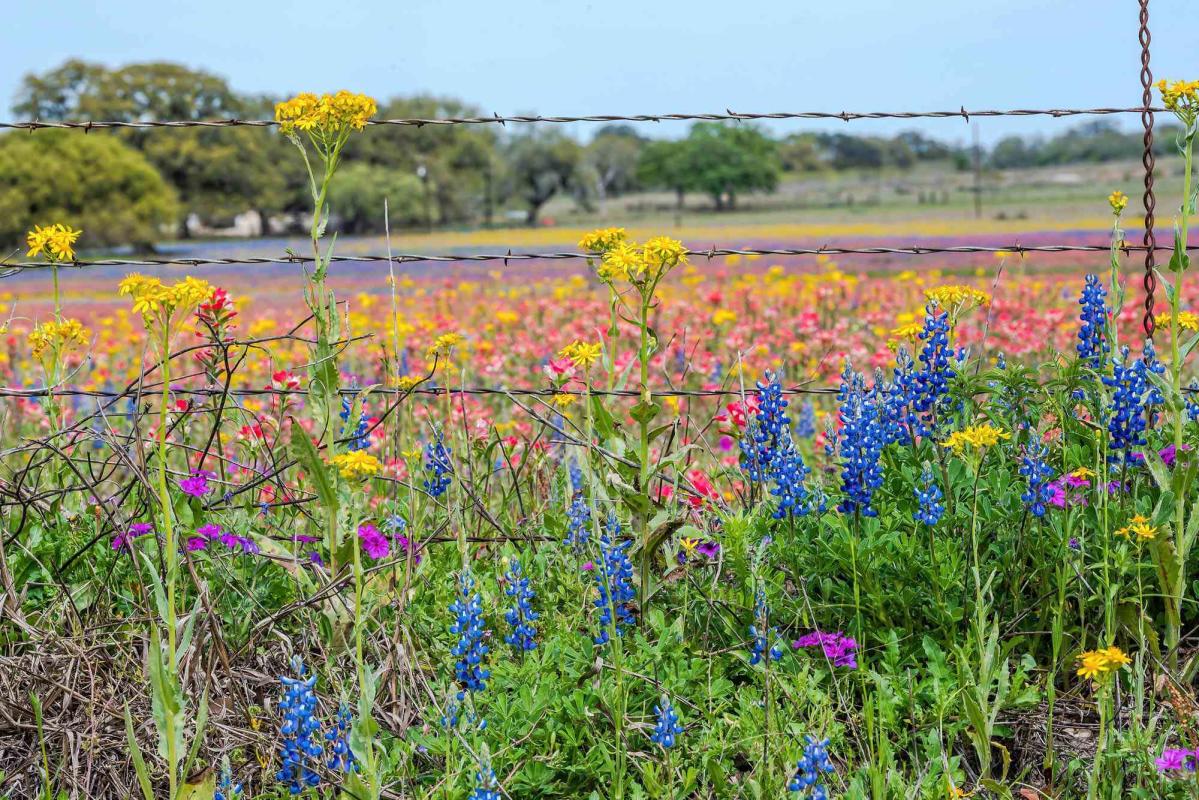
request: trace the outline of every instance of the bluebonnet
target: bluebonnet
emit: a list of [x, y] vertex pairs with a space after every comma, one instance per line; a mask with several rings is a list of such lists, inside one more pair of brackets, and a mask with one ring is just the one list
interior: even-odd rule
[[450, 474], [454, 471], [450, 460], [451, 452], [444, 444], [441, 433], [437, 433], [433, 441], [426, 444], [424, 451], [424, 470], [428, 476], [423, 483], [423, 487], [430, 496], [437, 497], [445, 493], [451, 482]]
[[803, 753], [796, 766], [796, 771], [787, 787], [789, 791], [814, 800], [828, 800], [827, 789], [822, 782], [823, 776], [835, 771], [827, 753], [828, 739], [818, 740], [810, 736], [805, 736], [805, 745]]
[[298, 658], [293, 658], [292, 667], [298, 677], [279, 676], [284, 691], [279, 706], [283, 719], [280, 730], [281, 740], [281, 767], [276, 776], [277, 781], [288, 784], [290, 794], [297, 795], [308, 788], [317, 786], [321, 779], [313, 767], [318, 765], [323, 751], [319, 742], [321, 725], [316, 718], [317, 698], [313, 690], [317, 679], [315, 674], [305, 678], [305, 668]]
[[1116, 451], [1123, 451], [1124, 459], [1129, 462], [1134, 461], [1133, 450], [1146, 444], [1144, 433], [1147, 426], [1145, 410], [1146, 396], [1148, 392], [1147, 369], [1144, 359], [1131, 359], [1128, 347], [1123, 346], [1119, 357], [1113, 360], [1113, 375], [1103, 377], [1103, 383], [1113, 389], [1112, 404], [1108, 420], [1109, 448]]
[[800, 414], [795, 427], [795, 434], [799, 437], [805, 439], [815, 436], [816, 432], [816, 419], [814, 405], [811, 401], [806, 401], [801, 408]]
[[668, 751], [676, 744], [676, 737], [683, 733], [684, 729], [680, 721], [678, 714], [667, 696], [663, 695], [660, 704], [656, 705], [654, 710], [657, 716], [657, 722], [649, 739]]
[[[370, 446], [370, 438], [368, 434], [369, 426], [366, 419], [360, 413], [355, 429], [351, 432], [343, 425], [341, 437], [347, 439], [346, 446], [349, 451], [364, 450]], [[348, 423], [352, 410], [352, 404], [349, 398], [342, 397], [342, 410], [339, 415], [343, 421]]]
[[936, 483], [930, 466], [926, 464], [920, 478], [920, 482], [915, 491], [915, 495], [919, 503], [919, 508], [915, 516], [916, 520], [931, 527], [935, 526], [944, 513], [943, 493]]
[[576, 553], [581, 553], [589, 539], [591, 514], [589, 506], [583, 494], [580, 492], [575, 494], [568, 511], [568, 520], [567, 533], [564, 544], [573, 548]]
[[236, 800], [242, 796], [243, 792], [243, 787], [241, 783], [233, 781], [231, 769], [227, 757], [224, 757], [220, 774], [212, 800]]
[[788, 403], [782, 396], [782, 386], [776, 375], [767, 370], [762, 381], [757, 382], [759, 408], [742, 441], [741, 466], [751, 481], [762, 482], [769, 480], [771, 484], [770, 493], [779, 500], [773, 515], [778, 520], [806, 514], [813, 510], [814, 505], [804, 484], [804, 480], [810, 471], [806, 466], [793, 441], [789, 417], [784, 413]]
[[1165, 365], [1157, 358], [1155, 349], [1152, 339], [1146, 339], [1143, 347], [1142, 360], [1147, 371], [1146, 380], [1149, 387], [1149, 393], [1146, 401], [1149, 406], [1161, 405], [1165, 402], [1162, 392], [1152, 381], [1148, 373], [1163, 375], [1166, 370]]
[[633, 624], [633, 614], [628, 605], [637, 597], [633, 582], [632, 565], [626, 551], [632, 542], [619, 540], [620, 526], [614, 515], [610, 515], [606, 529], [601, 535], [600, 545], [601, 557], [594, 571], [598, 594], [593, 604], [600, 610], [600, 629], [593, 641], [598, 647], [610, 642], [610, 626], [614, 627], [617, 635], [622, 635], [624, 629]]
[[912, 399], [915, 410], [922, 414], [922, 419], [926, 426], [931, 426], [949, 390], [948, 381], [957, 375], [949, 365], [949, 357], [953, 350], [949, 343], [950, 324], [948, 311], [939, 311], [937, 304], [930, 304], [926, 309], [924, 327], [918, 338], [923, 342], [918, 358], [919, 368], [913, 373]]
[[893, 380], [889, 383], [876, 382], [876, 386], [882, 386], [875, 392], [882, 397], [882, 415], [883, 431], [886, 444], [898, 443], [905, 446], [911, 444], [914, 436], [927, 434], [919, 415], [915, 412], [916, 392], [916, 373], [914, 361], [906, 349], [902, 347], [896, 353], [896, 366], [893, 372]]
[[576, 461], [572, 458], [568, 465], [568, 471], [571, 485], [572, 493], [578, 493], [583, 489], [584, 475], [582, 470]]
[[523, 576], [520, 562], [513, 558], [505, 577], [506, 583], [505, 594], [515, 602], [505, 613], [505, 619], [512, 631], [505, 636], [505, 642], [522, 651], [530, 651], [537, 648], [535, 639], [537, 631], [533, 623], [540, 617], [531, 605], [536, 593], [531, 589], [528, 578]]
[[1105, 300], [1106, 292], [1095, 274], [1087, 274], [1079, 302], [1081, 308], [1081, 324], [1078, 333], [1079, 342], [1076, 347], [1080, 359], [1084, 361], [1093, 369], [1099, 371], [1103, 370], [1106, 356], [1111, 351], [1106, 332], [1106, 324], [1108, 311]]
[[340, 705], [334, 721], [333, 727], [325, 735], [330, 753], [328, 764], [329, 769], [345, 772], [356, 770], [356, 759], [350, 748], [349, 741], [350, 730], [352, 725], [352, 717], [348, 704], [343, 701]]
[[1005, 355], [1001, 350], [998, 355], [996, 359], [996, 367], [1000, 370], [1006, 370], [1007, 365]]
[[749, 632], [753, 640], [751, 648], [749, 663], [755, 665], [763, 661], [780, 661], [784, 652], [781, 646], [781, 640], [776, 629], [769, 626], [769, 612], [764, 589], [758, 589], [755, 597], [754, 624], [749, 627]]
[[1184, 398], [1186, 413], [1192, 421], [1199, 421], [1199, 382], [1193, 379], [1188, 387], [1189, 392], [1184, 394]]
[[838, 509], [847, 514], [858, 512], [869, 517], [878, 516], [871, 504], [874, 490], [882, 484], [883, 474], [879, 461], [885, 440], [875, 397], [866, 391], [863, 375], [853, 372], [847, 361], [838, 395], [841, 402], [839, 414], [842, 426], [838, 445], [842, 468], [842, 489], [845, 497]]
[[481, 761], [476, 776], [476, 787], [467, 800], [500, 800], [501, 796], [497, 777], [494, 771], [485, 761]]
[[458, 591], [449, 609], [455, 618], [448, 631], [458, 637], [451, 652], [457, 659], [455, 666], [455, 677], [460, 688], [457, 695], [458, 700], [464, 700], [467, 691], [480, 692], [486, 690], [486, 681], [491, 675], [482, 663], [489, 650], [484, 640], [487, 634], [480, 595], [474, 592], [475, 582], [469, 571], [464, 570], [458, 580]]
[[1032, 514], [1037, 517], [1044, 517], [1048, 504], [1053, 498], [1054, 490], [1049, 484], [1054, 475], [1054, 471], [1047, 463], [1048, 448], [1038, 442], [1028, 445], [1018, 472], [1026, 478], [1027, 487], [1021, 499]]

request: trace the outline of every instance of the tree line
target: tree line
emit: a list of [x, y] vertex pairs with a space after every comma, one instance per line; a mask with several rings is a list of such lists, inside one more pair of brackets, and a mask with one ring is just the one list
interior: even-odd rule
[[[380, 231], [384, 198], [394, 227], [490, 225], [514, 215], [534, 225], [551, 198], [567, 194], [584, 210], [601, 210], [611, 198], [648, 189], [672, 192], [680, 206], [687, 195], [705, 195], [717, 211], [735, 208], [740, 195], [773, 191], [787, 175], [858, 169], [910, 169], [922, 162], [944, 162], [959, 170], [971, 167], [973, 152], [911, 130], [889, 137], [804, 132], [776, 138], [753, 124], [699, 122], [680, 140], [648, 139], [631, 125], [604, 125], [584, 144], [553, 126], [379, 126], [352, 140], [337, 178], [333, 224], [347, 234]], [[0, 242], [17, 242], [30, 225], [61, 218], [87, 230], [89, 244], [148, 246], [159, 239], [192, 234], [194, 222], [221, 227], [248, 210], [279, 225], [300, 217], [310, 203], [302, 171], [294, 168], [292, 147], [282, 136], [250, 127], [9, 133], [0, 137]], [[26, 75], [11, 110], [23, 119], [144, 121], [271, 117], [277, 97], [236, 93], [221, 76], [171, 63], [139, 63], [118, 68], [72, 59], [46, 73]], [[982, 156], [987, 167], [1011, 168], [1133, 158], [1140, 154], [1140, 137], [1102, 121], [1078, 126], [1050, 139], [1007, 136]], [[381, 118], [482, 116], [479, 108], [451, 97], [396, 97], [380, 103]]]

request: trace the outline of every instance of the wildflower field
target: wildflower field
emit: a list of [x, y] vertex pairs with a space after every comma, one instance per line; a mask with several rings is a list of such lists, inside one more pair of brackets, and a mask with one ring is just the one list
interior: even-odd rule
[[[1198, 565], [1189, 559], [1199, 530], [1196, 282], [1187, 256], [1199, 82], [1161, 83], [1163, 102], [1181, 121], [1182, 196], [1158, 204], [1174, 210], [1175, 250], [1159, 255], [1155, 334], [1146, 339], [1139, 260], [1124, 251], [1126, 195], [1096, 186], [1094, 220], [1110, 230], [1111, 253], [704, 257], [714, 235], [785, 245], [822, 240], [822, 231], [776, 224], [665, 237], [660, 230], [529, 231], [523, 244], [569, 244], [588, 258], [428, 266], [347, 264], [325, 227], [341, 151], [377, 111], [365, 95], [298, 95], [275, 112], [312, 190], [311, 237], [293, 247], [310, 261], [271, 268], [158, 269], [152, 274], [74, 269], [88, 234], [54, 218], [28, 232], [28, 257], [41, 264], [4, 284], [0, 403], [0, 797], [220, 800], [298, 796], [350, 798], [1199, 798]], [[944, 245], [987, 227], [958, 224], [913, 233]], [[1074, 222], [1045, 237], [1058, 244], [1086, 227]]]

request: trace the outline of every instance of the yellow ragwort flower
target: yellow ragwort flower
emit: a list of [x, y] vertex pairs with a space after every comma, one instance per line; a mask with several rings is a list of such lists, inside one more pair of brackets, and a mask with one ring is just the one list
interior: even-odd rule
[[[1179, 311], [1177, 315], [1177, 322], [1180, 329], [1195, 332], [1199, 332], [1199, 316], [1192, 312], [1186, 311]], [[1164, 315], [1161, 321], [1165, 326], [1172, 326], [1174, 321], [1174, 315]]]
[[687, 265], [687, 251], [685, 247], [680, 241], [664, 236], [657, 236], [646, 241], [643, 247], [644, 260], [651, 265], [669, 269], [681, 264]]
[[727, 309], [717, 309], [712, 316], [712, 325], [719, 326], [729, 323], [733, 323], [737, 320], [737, 316], [735, 312]]
[[980, 425], [970, 426], [961, 431], [954, 431], [942, 445], [949, 448], [959, 455], [967, 448], [981, 449], [994, 446], [1002, 440], [1010, 439], [1010, 434], [985, 423]]
[[640, 275], [646, 271], [646, 262], [642, 249], [633, 242], [622, 241], [604, 252], [600, 263], [597, 269], [597, 273], [600, 278], [609, 282], [616, 280], [628, 280], [632, 277]]
[[563, 393], [556, 393], [550, 398], [553, 405], [559, 409], [565, 409], [572, 405], [576, 400], [575, 395]]
[[27, 257], [35, 257], [40, 255], [54, 262], [71, 261], [75, 259], [74, 244], [83, 231], [74, 229], [60, 223], [44, 226], [36, 226], [28, 232], [26, 240], [28, 248]]
[[990, 302], [990, 297], [986, 292], [967, 285], [947, 285], [925, 290], [925, 295], [929, 300], [934, 301], [942, 308], [955, 312], [964, 311], [979, 306], [987, 306]]
[[453, 348], [465, 341], [465, 337], [458, 333], [454, 332], [440, 335], [427, 349], [426, 354], [430, 357], [437, 355], [445, 355]]
[[370, 119], [377, 113], [377, 104], [371, 97], [342, 90], [333, 95], [324, 94], [319, 97], [311, 93], [302, 93], [284, 102], [278, 103], [275, 108], [275, 118], [284, 134], [291, 135], [297, 130], [302, 131], [322, 140], [343, 135], [351, 130], [362, 130]]
[[603, 253], [626, 240], [626, 232], [624, 228], [604, 228], [592, 231], [583, 236], [579, 243], [579, 248], [588, 253]]
[[1114, 214], [1118, 216], [1121, 214], [1128, 204], [1128, 197], [1122, 191], [1116, 190], [1109, 195], [1108, 200], [1110, 206]]
[[1138, 514], [1133, 516], [1129, 524], [1115, 531], [1116, 535], [1126, 538], [1130, 538], [1135, 534], [1137, 541], [1145, 541], [1154, 539], [1156, 536], [1156, 529], [1150, 525], [1148, 518]]
[[407, 391], [413, 388], [422, 381], [422, 376], [410, 375], [399, 376], [396, 382], [397, 388], [401, 391]]
[[41, 324], [28, 334], [27, 338], [32, 356], [40, 359], [46, 351], [62, 353], [75, 350], [87, 345], [90, 334], [78, 319], [65, 319], [60, 322], [53, 320]]
[[351, 480], [368, 478], [379, 473], [382, 467], [381, 462], [376, 457], [361, 450], [356, 450], [334, 456], [330, 461], [344, 478]]
[[560, 357], [569, 359], [576, 368], [586, 370], [600, 358], [602, 351], [601, 343], [589, 343], [577, 340], [558, 351]]
[[1187, 124], [1194, 122], [1199, 111], [1199, 80], [1193, 81], [1175, 81], [1171, 82], [1163, 79], [1156, 84], [1166, 108], [1175, 114]]
[[1132, 662], [1127, 655], [1118, 647], [1113, 646], [1103, 649], [1085, 652], [1078, 656], [1079, 665], [1076, 675], [1097, 682]]

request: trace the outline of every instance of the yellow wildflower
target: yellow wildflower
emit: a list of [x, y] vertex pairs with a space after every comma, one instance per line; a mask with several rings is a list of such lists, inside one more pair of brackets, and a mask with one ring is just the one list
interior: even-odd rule
[[1086, 480], [1095, 476], [1095, 472], [1087, 467], [1081, 467], [1070, 473], [1071, 477], [1082, 480]]
[[572, 405], [576, 401], [576, 397], [572, 394], [560, 393], [556, 393], [550, 398], [553, 405], [559, 409], [565, 409]]
[[970, 426], [961, 431], [954, 431], [942, 445], [949, 448], [959, 455], [967, 448], [974, 448], [981, 449], [998, 444], [1000, 440], [1010, 439], [1010, 434], [985, 423], [977, 426]]
[[33, 257], [41, 255], [53, 261], [70, 261], [75, 259], [74, 244], [82, 232], [60, 223], [56, 223], [45, 227], [35, 226], [33, 230], [28, 232], [26, 240], [28, 247], [27, 257]]
[[428, 356], [442, 355], [446, 354], [453, 348], [465, 341], [465, 337], [458, 333], [454, 332], [439, 336], [429, 347], [426, 352]]
[[736, 313], [727, 309], [717, 309], [712, 316], [712, 321], [713, 325], [720, 326], [728, 323], [732, 323], [736, 321], [737, 317]]
[[601, 343], [588, 343], [577, 340], [559, 351], [560, 357], [569, 359], [576, 368], [587, 369], [600, 358], [602, 351]]
[[1127, 655], [1118, 647], [1113, 646], [1103, 649], [1085, 652], [1078, 656], [1079, 665], [1076, 675], [1097, 682], [1131, 662]]
[[603, 253], [624, 242], [626, 238], [626, 232], [624, 228], [604, 228], [594, 230], [583, 236], [579, 243], [579, 248], [583, 251], [589, 253]]
[[377, 103], [365, 94], [356, 94], [343, 90], [334, 95], [324, 94], [319, 97], [310, 93], [302, 93], [291, 99], [277, 104], [275, 108], [275, 118], [284, 134], [291, 135], [297, 130], [311, 134], [315, 139], [326, 141], [331, 136], [336, 138], [351, 130], [362, 130], [369, 119], [377, 113]]
[[357, 450], [334, 456], [329, 462], [338, 469], [343, 477], [350, 480], [367, 478], [377, 474], [383, 466], [376, 457], [361, 450]]
[[686, 249], [680, 241], [664, 236], [659, 236], [647, 240], [643, 248], [644, 259], [649, 263], [667, 269], [672, 268], [678, 265], [687, 263], [686, 254]]
[[1126, 207], [1128, 203], [1128, 197], [1122, 191], [1116, 190], [1109, 195], [1108, 200], [1110, 206], [1115, 215], [1120, 215]]
[[1116, 535], [1128, 538], [1135, 534], [1138, 541], [1143, 541], [1152, 540], [1156, 535], [1156, 529], [1149, 524], [1149, 519], [1139, 514], [1133, 516], [1129, 524], [1115, 531]]
[[[1192, 312], [1186, 311], [1179, 311], [1177, 317], [1178, 327], [1183, 330], [1188, 330], [1194, 332], [1199, 332], [1199, 316]], [[1172, 326], [1174, 322], [1174, 316], [1170, 315], [1164, 315], [1161, 321], [1163, 325]]]
[[1161, 94], [1164, 105], [1169, 111], [1173, 112], [1188, 125], [1194, 122], [1199, 111], [1199, 80], [1193, 81], [1173, 81], [1161, 80], [1155, 85]]
[[407, 391], [413, 388], [422, 381], [422, 376], [410, 375], [405, 375], [398, 378], [396, 383], [397, 387], [400, 391]]
[[597, 269], [598, 276], [605, 281], [626, 280], [646, 272], [646, 262], [642, 249], [634, 243], [622, 241], [604, 252], [601, 262]]
[[689, 537], [684, 537], [680, 539], [680, 545], [687, 556], [691, 556], [696, 550], [700, 542], [699, 538]]
[[53, 320], [38, 325], [27, 337], [32, 356], [39, 359], [48, 350], [60, 353], [77, 349], [88, 344], [89, 332], [77, 319], [65, 319], [60, 322]]
[[987, 306], [990, 302], [990, 297], [987, 293], [973, 287], [965, 285], [946, 285], [925, 290], [925, 295], [930, 301], [934, 301], [943, 308], [958, 312], [978, 306]]

